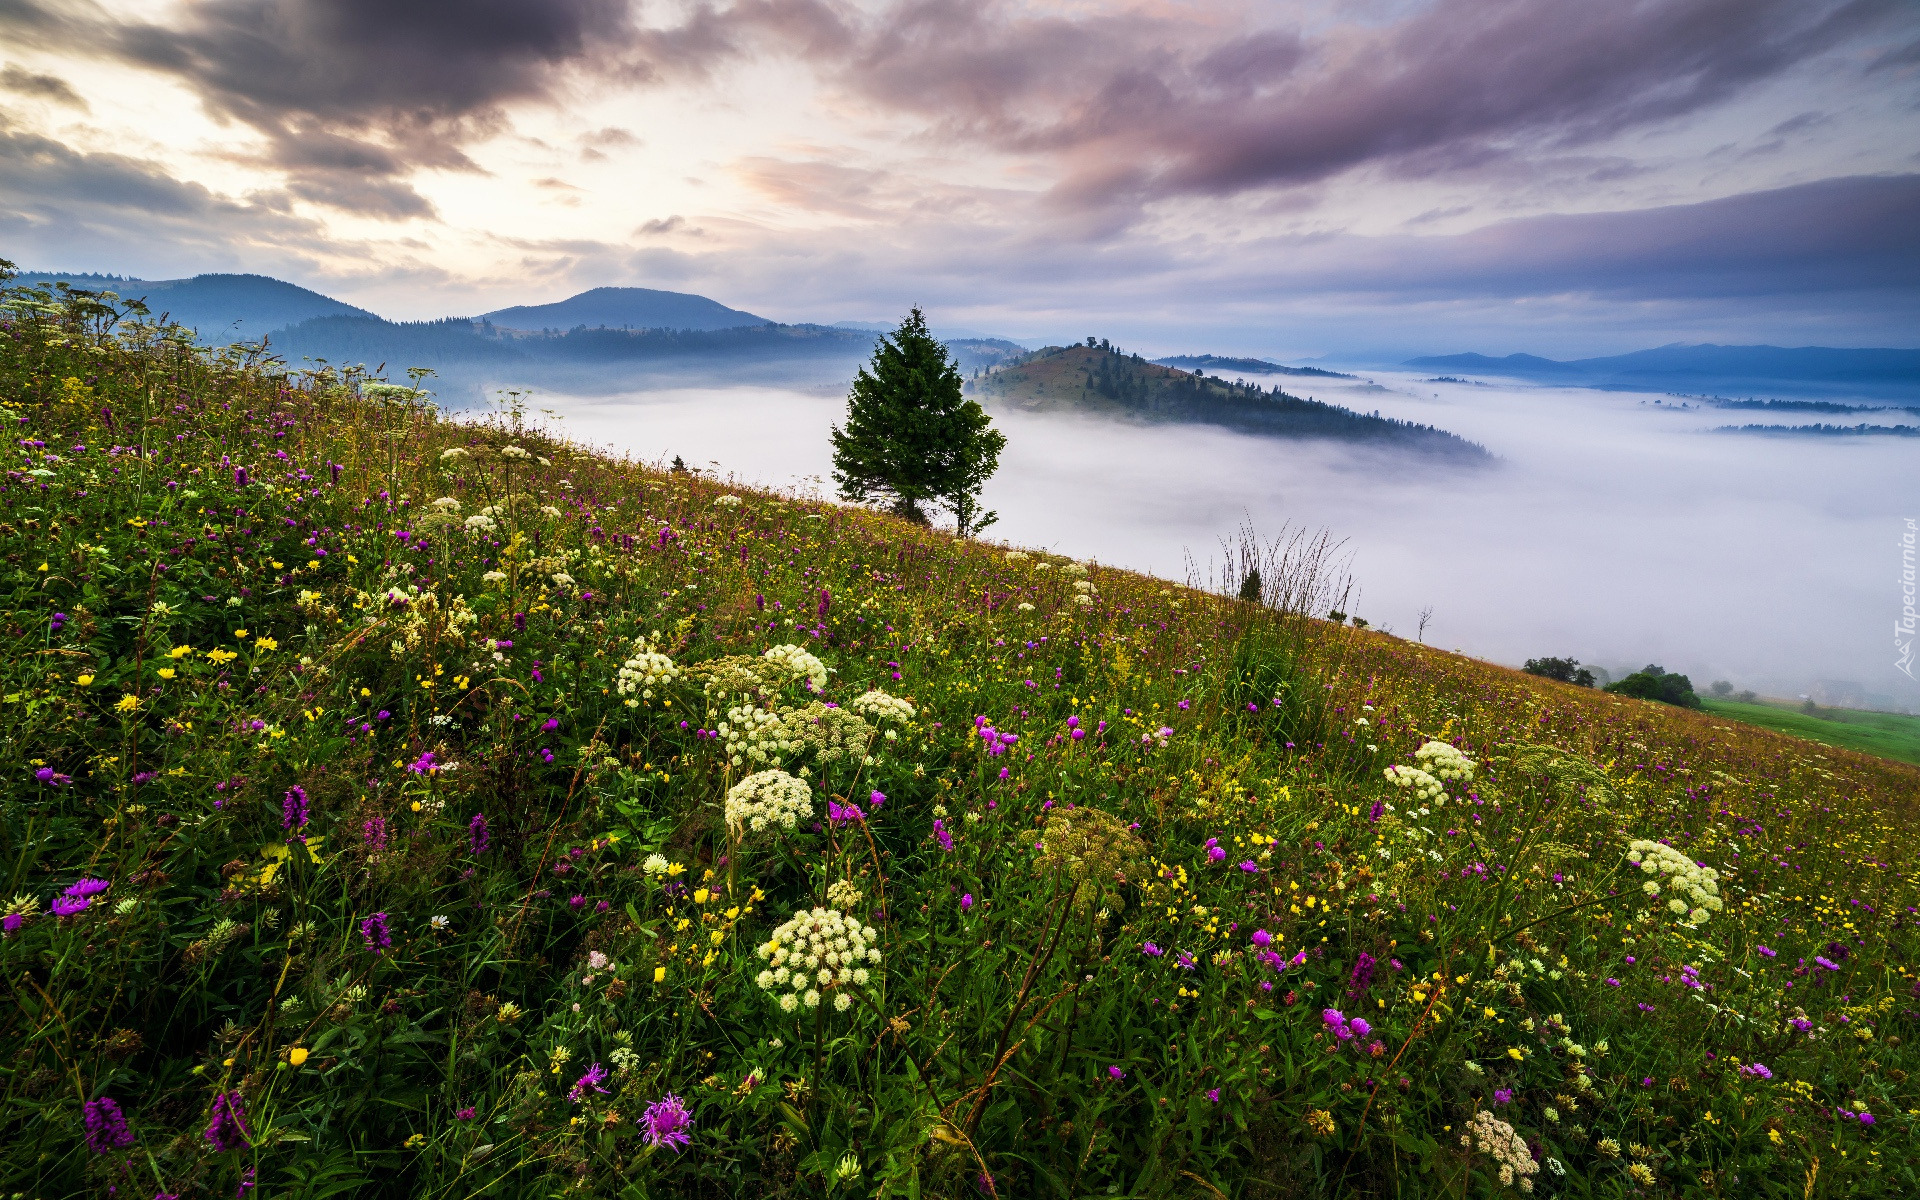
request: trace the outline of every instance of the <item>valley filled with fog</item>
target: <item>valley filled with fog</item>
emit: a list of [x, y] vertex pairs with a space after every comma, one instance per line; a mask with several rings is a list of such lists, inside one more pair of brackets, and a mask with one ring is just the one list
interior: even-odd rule
[[[1208, 427], [1131, 425], [1072, 417], [994, 411], [1009, 443], [983, 499], [1001, 515], [991, 537], [1184, 580], [1189, 553], [1204, 569], [1243, 517], [1269, 536], [1290, 521], [1345, 537], [1359, 591], [1353, 614], [1411, 639], [1422, 607], [1434, 610], [1425, 641], [1514, 666], [1532, 656], [1569, 655], [1619, 674], [1650, 662], [1691, 675], [1698, 687], [1719, 678], [1766, 694], [1844, 702], [1852, 691], [1874, 707], [1920, 708], [1920, 690], [1892, 667], [1903, 518], [1920, 514], [1913, 439], [1886, 437], [1787, 437], [1713, 432], [1723, 425], [1838, 423], [1831, 415], [1726, 410], [1647, 394], [1533, 386], [1442, 383], [1411, 374], [1376, 372], [1356, 381], [1281, 379], [1288, 390], [1364, 411], [1436, 425], [1482, 443], [1501, 460], [1492, 470], [1459, 470], [1368, 447], [1250, 437]], [[572, 439], [657, 461], [681, 454], [689, 465], [752, 484], [831, 495], [829, 427], [845, 410], [839, 390], [733, 386], [533, 397]]]

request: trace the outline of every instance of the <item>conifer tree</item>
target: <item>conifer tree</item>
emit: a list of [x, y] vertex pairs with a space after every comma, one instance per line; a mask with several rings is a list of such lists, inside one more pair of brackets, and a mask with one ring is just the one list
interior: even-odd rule
[[845, 424], [833, 428], [834, 480], [843, 499], [881, 503], [898, 515], [922, 524], [930, 524], [929, 505], [951, 511], [962, 536], [978, 532], [995, 519], [995, 513], [979, 511], [978, 494], [995, 469], [1005, 441], [979, 404], [964, 397], [963, 380], [945, 345], [929, 333], [922, 311], [916, 306], [895, 331], [882, 337], [852, 385]]

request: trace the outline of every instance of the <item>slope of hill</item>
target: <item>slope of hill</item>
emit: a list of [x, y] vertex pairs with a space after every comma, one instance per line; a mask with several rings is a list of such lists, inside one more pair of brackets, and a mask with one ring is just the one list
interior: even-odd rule
[[514, 306], [483, 314], [478, 320], [514, 330], [571, 330], [579, 327], [644, 330], [716, 330], [773, 324], [764, 318], [725, 306], [703, 296], [635, 287], [599, 287], [550, 304]]
[[1350, 379], [1357, 378], [1353, 375], [1316, 368], [1286, 366], [1261, 359], [1230, 357], [1205, 354], [1164, 357], [1152, 360], [1156, 364], [1191, 372], [1208, 373], [1232, 372], [1238, 374], [1276, 374], [1289, 376]]
[[203, 340], [217, 344], [258, 339], [271, 331], [312, 319], [339, 317], [376, 319], [372, 313], [292, 283], [256, 274], [205, 274], [184, 279], [153, 281], [114, 277], [41, 272], [21, 277], [23, 283], [67, 281], [75, 287], [114, 292], [124, 300], [144, 300], [155, 318], [166, 317], [197, 332]]
[[1288, 395], [1275, 386], [1272, 391], [1163, 366], [1101, 345], [1050, 347], [1019, 357], [970, 381], [968, 387], [983, 399], [1035, 411], [1064, 410], [1153, 422], [1207, 424], [1265, 436], [1374, 442], [1465, 462], [1491, 462], [1484, 448], [1437, 428], [1357, 413], [1342, 407]]
[[1919, 1083], [1914, 768], [1525, 675], [1310, 617], [1338, 585], [1287, 544], [1253, 553], [1268, 607], [1058, 557], [961, 541], [881, 515], [595, 456], [504, 415], [466, 423], [320, 372], [297, 379], [168, 340], [103, 338], [83, 311], [26, 311], [0, 332], [0, 396], [18, 440], [0, 488], [1, 845], [7, 848], [5, 1078], [6, 1187], [25, 1196], [80, 1196], [132, 1185], [178, 1195], [556, 1196], [1258, 1196], [1563, 1195], [1912, 1196]]
[[1771, 390], [1899, 396], [1920, 396], [1920, 349], [1856, 349], [1819, 347], [1727, 346], [1707, 345], [1672, 345], [1623, 355], [1560, 361], [1519, 353], [1499, 359], [1472, 353], [1410, 359], [1405, 365], [1422, 370], [1462, 371], [1609, 388], [1696, 392], [1707, 391]]
[[1823, 707], [1811, 713], [1784, 705], [1741, 701], [1702, 695], [1702, 702], [1710, 713], [1815, 741], [1823, 744], [1920, 765], [1920, 717], [1903, 714]]

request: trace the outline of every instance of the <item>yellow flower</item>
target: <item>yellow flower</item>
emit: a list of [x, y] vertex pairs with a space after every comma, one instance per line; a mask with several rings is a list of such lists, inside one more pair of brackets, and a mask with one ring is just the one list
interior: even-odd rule
[[663, 966], [655, 967], [654, 976], [654, 982], [657, 984], [662, 982], [666, 979], [667, 969]]
[[693, 898], [696, 904], [703, 904], [707, 902], [710, 897], [710, 892], [705, 888], [699, 888], [693, 894]]
[[271, 568], [278, 570], [283, 568], [283, 563], [276, 561], [271, 561]]
[[220, 649], [216, 649], [207, 652], [207, 658], [217, 666], [221, 665], [237, 657], [236, 653]]
[[170, 667], [166, 668], [160, 668], [157, 673], [164, 680], [170, 680], [174, 678], [176, 674], [175, 669]]
[[131, 694], [124, 694], [116, 706], [120, 712], [131, 712], [138, 708], [140, 702], [138, 698]]
[[303, 1065], [309, 1056], [309, 1051], [303, 1047], [295, 1047], [289, 1051], [288, 1061], [295, 1067]]
[[410, 809], [414, 812], [418, 812], [421, 811], [422, 806], [420, 801], [416, 800], [411, 803]]
[[258, 650], [271, 652], [277, 650], [278, 646], [277, 640], [271, 637], [259, 637], [255, 642], [257, 651]]
[[194, 652], [190, 646], [182, 645], [173, 647], [169, 652], [169, 657], [177, 659], [190, 655]]
[[1510, 1047], [1507, 1052], [1508, 1056], [1515, 1060], [1523, 1060], [1524, 1056], [1523, 1052], [1520, 1048], [1514, 1047]]
[[76, 678], [77, 686], [84, 687], [90, 686], [94, 679], [93, 674], [82, 674]]
[[236, 638], [243, 639], [247, 637], [249, 632], [248, 630], [243, 628], [234, 631], [234, 635]]

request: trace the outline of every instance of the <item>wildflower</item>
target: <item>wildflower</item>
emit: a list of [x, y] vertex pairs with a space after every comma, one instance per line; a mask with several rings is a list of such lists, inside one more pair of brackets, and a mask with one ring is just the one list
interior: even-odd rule
[[430, 917], [430, 927], [437, 932], [445, 932], [450, 931], [451, 925], [450, 917], [443, 914], [438, 914]]
[[1205, 1093], [1210, 1102], [1218, 1103], [1220, 1099], [1220, 1091], [1217, 1087], [1209, 1090]]
[[117, 1103], [109, 1097], [103, 1096], [86, 1102], [83, 1111], [87, 1144], [95, 1154], [108, 1154], [115, 1150], [132, 1146], [134, 1137]]
[[376, 912], [364, 919], [360, 924], [360, 932], [365, 942], [366, 947], [377, 954], [392, 946], [387, 912]]
[[949, 830], [945, 826], [943, 820], [937, 818], [934, 823], [934, 836], [943, 851], [951, 852], [954, 848], [953, 838]]
[[960, 902], [960, 906], [963, 911], [970, 910], [974, 903], [974, 899], [971, 893], [963, 894]]
[[1109, 1067], [1107, 1072], [1110, 1078], [1116, 1082], [1124, 1080], [1126, 1073], [1119, 1065], [1114, 1065]]
[[218, 1152], [251, 1147], [250, 1136], [245, 1124], [243, 1099], [237, 1090], [215, 1094], [210, 1123], [202, 1136]]
[[289, 1064], [296, 1068], [303, 1065], [309, 1057], [310, 1052], [304, 1047], [295, 1046], [289, 1051], [288, 1058]]
[[693, 1123], [691, 1116], [680, 1097], [671, 1092], [648, 1106], [638, 1123], [645, 1132], [647, 1144], [652, 1147], [672, 1146], [677, 1154], [692, 1141], [689, 1132]]
[[1758, 953], [1768, 958], [1773, 958], [1777, 956], [1776, 952], [1763, 944], [1756, 947]]
[[75, 915], [87, 909], [90, 903], [87, 899], [64, 896], [53, 898], [49, 905], [49, 910], [54, 916], [63, 918]]
[[476, 856], [486, 852], [491, 844], [487, 819], [484, 813], [476, 813], [469, 824], [470, 852]]
[[302, 787], [296, 785], [288, 790], [283, 798], [283, 828], [289, 830], [303, 828], [309, 821], [309, 807], [307, 795]]
[[607, 1073], [600, 1063], [596, 1061], [590, 1067], [572, 1086], [568, 1097], [571, 1102], [578, 1103], [589, 1089], [600, 1094], [607, 1094], [607, 1089], [599, 1086], [607, 1077]]
[[1655, 1177], [1651, 1169], [1642, 1163], [1634, 1162], [1628, 1168], [1628, 1174], [1643, 1187], [1649, 1187], [1653, 1185]]
[[1316, 1136], [1324, 1137], [1333, 1135], [1335, 1128], [1335, 1120], [1330, 1111], [1323, 1109], [1310, 1109], [1305, 1118], [1305, 1123], [1309, 1131]]
[[1251, 936], [1251, 940], [1253, 944], [1264, 949], [1272, 942], [1272, 936], [1266, 929], [1258, 929]]
[[776, 768], [753, 773], [734, 785], [726, 794], [725, 815], [728, 825], [737, 832], [748, 829], [758, 833], [772, 826], [792, 830], [800, 818], [813, 816], [811, 788], [805, 781]]
[[1773, 1073], [1763, 1064], [1756, 1062], [1741, 1067], [1738, 1073], [1766, 1081], [1773, 1079]]
[[1164, 950], [1151, 941], [1142, 943], [1141, 952], [1150, 957], [1158, 957], [1164, 954]]
[[1494, 1090], [1493, 1095], [1494, 1102], [1498, 1105], [1505, 1105], [1511, 1103], [1513, 1097], [1513, 1093], [1511, 1089], [1499, 1088]]
[[129, 713], [134, 711], [141, 705], [138, 697], [131, 694], [124, 694], [115, 706], [117, 710], [123, 713]]

